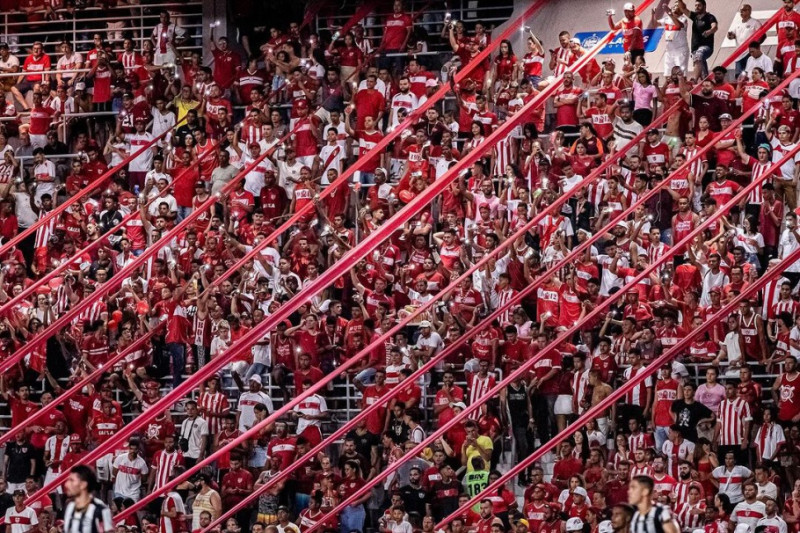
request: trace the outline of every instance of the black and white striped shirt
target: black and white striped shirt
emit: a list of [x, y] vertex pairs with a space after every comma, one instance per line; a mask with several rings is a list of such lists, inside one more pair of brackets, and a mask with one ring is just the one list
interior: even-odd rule
[[646, 514], [642, 514], [637, 510], [634, 514], [631, 522], [630, 529], [630, 533], [664, 533], [664, 525], [675, 520], [672, 512], [669, 507], [659, 504], [654, 504]]
[[77, 509], [74, 502], [69, 502], [65, 510], [64, 523], [64, 533], [108, 533], [114, 531], [114, 525], [110, 509], [98, 498], [93, 498], [89, 505], [85, 509], [79, 510]]

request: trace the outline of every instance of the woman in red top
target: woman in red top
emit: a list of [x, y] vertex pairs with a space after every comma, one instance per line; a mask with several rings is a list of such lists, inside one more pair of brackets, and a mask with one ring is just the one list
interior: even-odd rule
[[710, 124], [708, 120], [704, 115], [697, 120], [696, 143], [697, 148], [701, 149], [712, 143], [715, 133], [710, 128]]
[[745, 78], [740, 78], [737, 84], [736, 91], [736, 98], [742, 98], [742, 112], [745, 113], [760, 102], [762, 91], [769, 92], [769, 86], [764, 79], [764, 71], [758, 67], [754, 67], [751, 72], [751, 79], [745, 84]]
[[328, 48], [329, 53], [338, 58], [340, 67], [340, 77], [342, 85], [346, 87], [349, 82], [358, 81], [355, 77], [351, 78], [363, 60], [363, 51], [355, 44], [355, 38], [352, 32], [348, 32], [343, 38], [344, 46], [335, 46], [335, 41], [330, 44]]
[[[340, 521], [343, 530], [351, 531], [356, 530], [362, 531], [366, 515], [364, 505], [371, 497], [371, 490], [367, 492], [344, 508], [340, 514]], [[354, 460], [349, 460], [345, 463], [343, 471], [344, 478], [338, 487], [338, 494], [341, 500], [346, 500], [354, 494], [366, 484], [361, 474], [360, 464]]]
[[716, 494], [717, 488], [712, 482], [711, 473], [719, 464], [717, 456], [711, 449], [711, 445], [709, 440], [704, 438], [699, 438], [694, 453], [694, 462], [698, 472], [698, 478], [703, 489], [706, 497], [709, 498]]
[[794, 481], [793, 489], [790, 496], [787, 497], [784, 505], [783, 516], [789, 526], [791, 532], [795, 533], [800, 532], [800, 479]]
[[499, 52], [494, 61], [492, 78], [495, 83], [498, 81], [508, 81], [518, 79], [517, 66], [517, 59], [513, 52], [512, 46], [510, 40], [504, 39], [499, 46]]
[[528, 51], [524, 56], [521, 63], [525, 75], [531, 83], [533, 88], [537, 88], [542, 78], [544, 55], [544, 49], [540, 41], [531, 33], [527, 40]]

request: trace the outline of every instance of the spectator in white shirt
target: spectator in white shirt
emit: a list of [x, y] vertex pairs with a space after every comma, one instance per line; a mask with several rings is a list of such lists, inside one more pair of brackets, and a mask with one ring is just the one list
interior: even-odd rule
[[184, 460], [188, 469], [193, 467], [197, 462], [205, 457], [207, 448], [207, 443], [209, 435], [209, 429], [206, 420], [198, 415], [198, 407], [196, 401], [188, 401], [185, 405], [185, 410], [187, 415], [180, 427], [179, 440], [179, 445], [184, 455]]
[[762, 526], [766, 527], [765, 531], [780, 533], [788, 533], [788, 526], [784, 519], [778, 515], [778, 506], [775, 499], [769, 498], [765, 500], [766, 516], [758, 521], [756, 527]]
[[769, 480], [769, 473], [767, 467], [762, 464], [755, 467], [755, 483], [757, 490], [757, 499], [760, 501], [765, 502], [769, 499], [776, 500], [778, 497], [778, 489], [776, 485]]
[[743, 494], [744, 492], [744, 501], [739, 502], [735, 507], [730, 518], [732, 522], [739, 524], [746, 524], [750, 526], [750, 530], [753, 531], [758, 521], [766, 516], [766, 509], [765, 504], [757, 499], [757, 489], [755, 483], [749, 482], [744, 485]]
[[142, 482], [145, 476], [150, 472], [146, 462], [138, 453], [139, 447], [139, 442], [135, 440], [131, 440], [128, 445], [128, 453], [117, 456], [113, 463], [112, 476], [114, 480], [114, 497], [130, 498], [137, 502], [141, 496]]
[[[735, 19], [730, 29], [727, 34], [727, 38], [735, 42], [736, 48], [748, 41], [763, 24], [752, 17], [752, 7], [748, 4], [742, 4], [739, 11], [739, 17]], [[736, 75], [738, 76], [745, 68], [747, 57], [746, 53], [743, 57], [739, 57], [736, 62]], [[759, 41], [763, 42], [765, 36]]]
[[752, 77], [752, 70], [757, 67], [761, 68], [765, 72], [773, 72], [773, 60], [762, 52], [760, 43], [757, 40], [750, 43], [748, 50], [749, 54], [744, 57], [745, 63], [744, 71], [746, 74], [748, 79]]

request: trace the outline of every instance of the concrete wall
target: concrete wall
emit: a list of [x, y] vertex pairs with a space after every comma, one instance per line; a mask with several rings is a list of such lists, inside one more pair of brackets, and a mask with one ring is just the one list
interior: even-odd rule
[[[559, 32], [565, 30], [571, 33], [592, 31], [603, 32], [608, 31], [606, 9], [612, 8], [616, 10], [618, 19], [622, 14], [623, 1], [587, 0], [554, 0], [547, 3], [532, 20], [526, 22], [540, 39], [544, 39], [545, 49], [557, 47], [557, 36]], [[764, 20], [782, 6], [781, 0], [708, 0], [708, 11], [718, 18], [720, 28], [716, 35], [715, 55], [711, 58], [713, 63], [718, 63], [728, 57], [735, 47], [726, 37], [727, 30], [738, 15], [738, 11], [741, 5], [746, 3], [752, 5], [754, 18]], [[654, 73], [661, 73], [663, 69], [663, 41], [656, 51], [647, 55], [649, 69]], [[526, 52], [527, 47], [521, 32], [516, 32], [512, 42], [515, 53], [520, 56]], [[661, 18], [665, 6], [675, 4], [675, 0], [659, 0], [655, 3], [655, 21]], [[515, 20], [530, 4], [531, 0], [515, 0], [515, 10], [510, 20]], [[645, 27], [659, 27], [655, 22], [650, 26], [654, 14], [650, 12], [642, 15]], [[619, 67], [622, 58], [612, 54], [598, 56], [614, 59]], [[775, 44], [775, 31], [767, 35], [772, 36], [765, 44]], [[694, 5], [692, 0], [686, 0], [687, 6], [692, 10]], [[499, 33], [506, 26], [502, 26], [494, 32]], [[768, 48], [766, 53], [771, 54], [772, 50]], [[545, 65], [545, 74], [549, 73]]]

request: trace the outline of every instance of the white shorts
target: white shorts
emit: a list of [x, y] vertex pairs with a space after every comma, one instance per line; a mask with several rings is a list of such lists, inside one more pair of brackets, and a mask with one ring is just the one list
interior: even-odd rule
[[262, 468], [266, 465], [266, 461], [267, 457], [266, 448], [259, 446], [255, 446], [252, 451], [249, 459], [248, 466], [252, 468]]
[[31, 145], [33, 149], [40, 148], [44, 148], [47, 144], [47, 139], [46, 135], [34, 134], [30, 134], [29, 137], [30, 137]]
[[[44, 482], [45, 486], [49, 486], [51, 482], [57, 478], [59, 474], [53, 473], [49, 467], [46, 473]], [[60, 483], [55, 490], [56, 493], [61, 494], [63, 489]]]
[[9, 494], [13, 494], [13, 492], [17, 490], [21, 490], [25, 491], [26, 489], [26, 485], [23, 481], [23, 483], [14, 483], [8, 482], [7, 485], [7, 491]]
[[228, 369], [231, 373], [231, 374], [235, 373], [239, 374], [240, 377], [244, 378], [250, 366], [248, 362], [244, 361], [237, 361], [229, 364]]
[[170, 64], [175, 64], [176, 60], [174, 53], [169, 49], [166, 53], [155, 52], [153, 64], [159, 66], [157, 65]]
[[686, 72], [689, 64], [690, 52], [688, 48], [684, 49], [666, 50], [664, 54], [664, 76], [671, 76], [672, 68], [676, 66], [680, 67], [683, 72]]
[[796, 99], [800, 97], [800, 83], [800, 79], [796, 78], [789, 83], [788, 91], [789, 95]]
[[297, 161], [301, 163], [301, 164], [310, 168], [313, 168], [314, 161], [316, 157], [315, 155], [309, 155], [307, 156], [298, 156], [296, 157]]
[[572, 395], [557, 395], [556, 401], [554, 407], [554, 415], [566, 415], [573, 414]]

